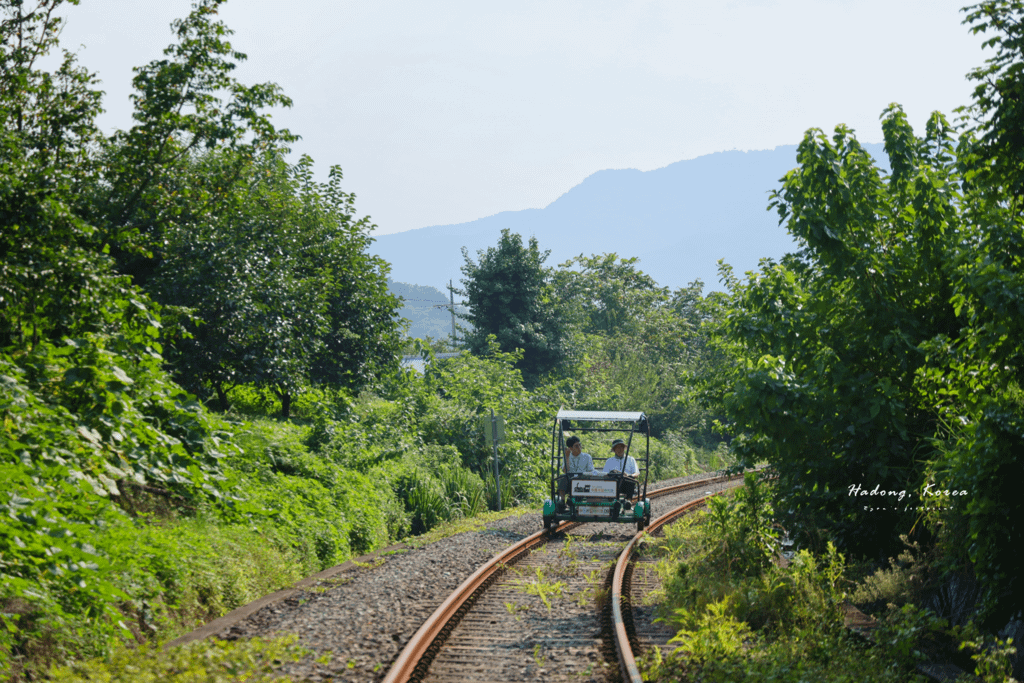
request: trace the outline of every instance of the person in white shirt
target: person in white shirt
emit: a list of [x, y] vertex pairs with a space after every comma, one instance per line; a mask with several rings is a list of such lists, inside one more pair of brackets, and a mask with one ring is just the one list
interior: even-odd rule
[[625, 455], [626, 445], [625, 441], [621, 439], [614, 439], [611, 448], [615, 455], [606, 459], [603, 469], [604, 474], [621, 475], [620, 490], [630, 499], [634, 494], [636, 483], [636, 478], [639, 473], [638, 465], [633, 457]]
[[593, 461], [591, 455], [582, 451], [582, 446], [579, 437], [575, 436], [570, 436], [566, 442], [565, 454], [566, 473], [594, 473], [594, 468]]
[[592, 456], [582, 451], [582, 446], [578, 436], [570, 436], [567, 440], [564, 454], [565, 460], [565, 473], [559, 477], [558, 492], [561, 497], [559, 502], [564, 504], [564, 495], [569, 491], [569, 480], [576, 474], [591, 474], [595, 472]]

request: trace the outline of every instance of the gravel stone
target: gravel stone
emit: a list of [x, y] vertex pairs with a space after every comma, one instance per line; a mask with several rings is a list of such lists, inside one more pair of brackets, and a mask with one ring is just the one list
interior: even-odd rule
[[[367, 683], [381, 681], [404, 646], [425, 620], [458, 585], [501, 550], [542, 529], [541, 514], [538, 509], [525, 514], [515, 515], [490, 523], [482, 530], [461, 533], [418, 548], [404, 548], [379, 556], [364, 566], [353, 566], [310, 586], [283, 600], [269, 604], [240, 621], [216, 633], [214, 637], [228, 640], [297, 633], [301, 645], [314, 653], [301, 662], [285, 664], [278, 673], [299, 681]], [[649, 490], [708, 476], [700, 474], [665, 481], [649, 486]], [[326, 657], [326, 663], [315, 661]]]

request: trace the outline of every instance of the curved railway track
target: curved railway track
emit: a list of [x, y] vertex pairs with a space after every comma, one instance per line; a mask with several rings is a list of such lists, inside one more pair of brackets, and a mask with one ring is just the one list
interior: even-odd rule
[[542, 675], [545, 681], [603, 682], [617, 679], [613, 664], [617, 659], [624, 681], [640, 681], [634, 654], [645, 641], [633, 626], [630, 598], [631, 559], [640, 539], [703, 503], [709, 493], [741, 483], [741, 477], [718, 476], [647, 492], [648, 497], [659, 500], [659, 507], [672, 506], [672, 511], [653, 521], [647, 530], [636, 534], [625, 524], [589, 523], [563, 523], [551, 532], [541, 530], [495, 556], [458, 587], [423, 624], [391, 666], [384, 683], [472, 681], [486, 682], [532, 680]]

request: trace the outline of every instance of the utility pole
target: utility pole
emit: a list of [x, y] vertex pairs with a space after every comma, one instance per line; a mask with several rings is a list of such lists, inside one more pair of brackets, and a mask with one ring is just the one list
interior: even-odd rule
[[457, 345], [456, 328], [456, 321], [454, 309], [454, 298], [452, 281], [450, 278], [449, 284], [450, 304], [450, 308], [452, 319], [452, 341], [453, 347]]
[[453, 347], [457, 345], [456, 324], [456, 317], [454, 309], [454, 290], [451, 278], [448, 286], [450, 298], [449, 304], [442, 304], [434, 306], [434, 308], [444, 308], [446, 307], [450, 309], [452, 320], [452, 330], [451, 334]]
[[479, 419], [485, 438], [486, 444], [493, 447], [494, 471], [497, 498], [496, 505], [498, 511], [502, 510], [502, 501], [500, 479], [500, 469], [498, 454], [498, 445], [506, 442], [505, 419], [501, 416], [494, 415], [494, 408], [490, 408], [490, 417], [482, 414]]
[[494, 460], [494, 472], [496, 488], [497, 504], [497, 510], [502, 511], [502, 504], [498, 454], [498, 447], [499, 441], [503, 434], [499, 437], [499, 425], [498, 418], [495, 416], [493, 408], [490, 409], [491, 414], [490, 418]]

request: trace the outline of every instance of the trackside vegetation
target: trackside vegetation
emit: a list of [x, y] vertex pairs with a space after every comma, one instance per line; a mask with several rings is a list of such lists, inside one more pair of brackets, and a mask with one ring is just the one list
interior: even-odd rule
[[[851, 566], [831, 542], [819, 556], [804, 549], [782, 556], [769, 485], [754, 473], [747, 473], [744, 487], [731, 496], [712, 498], [707, 510], [669, 527], [660, 543], [662, 555], [659, 567], [666, 593], [662, 616], [676, 631], [668, 657], [653, 649], [641, 664], [646, 680], [666, 682], [787, 681], [819, 680], [840, 683], [863, 681], [929, 681], [916, 665], [938, 661], [957, 664], [978, 680], [995, 683], [1010, 680], [1012, 645], [1005, 639], [984, 636], [972, 620], [959, 627], [914, 603], [922, 598], [920, 576], [928, 570], [917, 546], [909, 545], [889, 569], [866, 574], [867, 565]], [[844, 605], [851, 602], [874, 607], [880, 621], [869, 638], [845, 628]]]
[[[0, 0], [0, 539], [0, 681], [38, 680], [48, 672], [56, 679], [158, 680], [270, 676], [268, 662], [298, 654], [289, 643], [207, 644], [164, 656], [151, 647], [310, 574], [407, 537], [471, 518], [498, 506], [496, 481], [477, 417], [493, 409], [507, 420], [509, 441], [502, 446], [502, 508], [536, 504], [545, 493], [545, 473], [535, 447], [548, 439], [548, 420], [558, 406], [653, 405], [671, 415], [687, 365], [671, 360], [683, 337], [670, 348], [637, 337], [629, 352], [634, 363], [668, 361], [658, 392], [610, 373], [617, 348], [599, 334], [571, 323], [556, 354], [540, 365], [523, 359], [535, 349], [499, 343], [493, 333], [474, 338], [473, 352], [438, 361], [427, 343], [403, 341], [398, 299], [387, 293], [388, 264], [368, 254], [372, 222], [360, 216], [336, 166], [318, 181], [312, 159], [288, 160], [294, 133], [274, 127], [269, 112], [291, 102], [275, 84], [241, 84], [232, 73], [245, 56], [229, 43], [231, 31], [216, 18], [222, 0], [200, 0], [172, 27], [173, 39], [162, 58], [135, 69], [133, 127], [106, 135], [95, 125], [103, 100], [95, 77], [58, 45], [63, 0]], [[657, 474], [665, 477], [725, 465], [726, 453], [695, 400], [683, 411], [697, 420], [661, 420], [655, 450]], [[399, 367], [404, 343], [428, 360], [425, 375]], [[550, 288], [550, 272], [531, 273], [530, 297]], [[140, 668], [134, 648], [151, 656], [153, 666]], [[659, 295], [658, 315], [671, 309], [669, 296]]]
[[[103, 103], [97, 79], [59, 44], [63, 0], [0, 1], [0, 680], [272, 680], [275, 660], [309, 656], [287, 639], [160, 650], [160, 644], [297, 579], [397, 541], [472, 529], [494, 509], [533, 510], [547, 494], [551, 418], [559, 408], [643, 410], [651, 419], [654, 478], [766, 463], [776, 477], [770, 485], [751, 476], [744, 491], [670, 531], [663, 542], [666, 618], [677, 630], [675, 654], [645, 661], [650, 680], [909, 680], [922, 659], [945, 658], [989, 681], [1006, 680], [1023, 627], [1024, 581], [1018, 550], [1024, 543], [1024, 384], [1024, 165], [1020, 127], [1024, 70], [1024, 1], [988, 0], [965, 10], [970, 31], [986, 33], [993, 57], [973, 73], [975, 97], [951, 119], [937, 112], [916, 132], [898, 103], [881, 113], [889, 172], [866, 153], [851, 129], [809, 130], [771, 203], [798, 250], [741, 277], [722, 264], [722, 291], [707, 293], [699, 280], [672, 292], [643, 273], [636, 259], [612, 252], [547, 265], [542, 244], [505, 231], [496, 246], [464, 258], [465, 329], [457, 357], [436, 357], [450, 346], [403, 338], [402, 301], [388, 292], [389, 265], [368, 252], [374, 225], [356, 209], [337, 165], [319, 177], [313, 159], [289, 156], [296, 134], [276, 127], [269, 112], [292, 103], [275, 83], [241, 84], [233, 72], [244, 59], [217, 14], [224, 0], [196, 0], [161, 58], [135, 68], [132, 127], [106, 134], [95, 125]], [[492, 410], [506, 420], [508, 441], [500, 447], [501, 499], [479, 418]], [[871, 646], [842, 626], [847, 601], [882, 620]], [[423, 373], [400, 366], [402, 351], [423, 357]], [[599, 457], [608, 446], [596, 436], [583, 447]], [[786, 537], [796, 543], [792, 557], [779, 552]]]
[[[993, 56], [967, 77], [977, 84], [972, 102], [957, 110], [955, 120], [935, 111], [921, 131], [914, 131], [900, 105], [892, 104], [880, 114], [890, 172], [864, 151], [852, 130], [840, 124], [831, 136], [812, 128], [797, 149], [797, 166], [783, 177], [769, 204], [798, 244], [796, 251], [739, 278], [725, 265], [721, 275], [727, 290], [707, 324], [711, 345], [729, 359], [706, 386], [720, 401], [733, 452], [743, 466], [766, 461], [776, 475], [774, 519], [802, 549], [785, 569], [767, 561], [769, 524], [752, 524], [758, 509], [744, 493], [733, 507], [715, 503], [702, 529], [680, 546], [688, 560], [670, 574], [681, 646], [665, 675], [699, 680], [886, 680], [886, 670], [898, 678], [914, 675], [907, 666], [925, 657], [950, 661], [993, 682], [1024, 676], [1018, 645], [1024, 635], [1021, 548], [1024, 512], [1015, 484], [1024, 473], [1021, 388], [1022, 252], [1020, 97], [1024, 60], [1024, 3], [991, 0], [964, 9], [971, 32], [985, 34]], [[840, 629], [837, 604], [848, 597], [883, 619], [874, 648], [864, 651]], [[841, 555], [848, 558], [864, 583], [843, 588]]]

